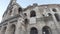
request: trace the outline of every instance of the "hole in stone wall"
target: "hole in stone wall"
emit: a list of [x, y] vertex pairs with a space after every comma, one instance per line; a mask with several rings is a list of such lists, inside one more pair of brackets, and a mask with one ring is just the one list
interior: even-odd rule
[[52, 10], [53, 12], [57, 12], [57, 11], [54, 7]]
[[25, 14], [24, 12], [24, 16], [27, 16], [26, 12]]
[[50, 16], [53, 14], [49, 13], [47, 14]]

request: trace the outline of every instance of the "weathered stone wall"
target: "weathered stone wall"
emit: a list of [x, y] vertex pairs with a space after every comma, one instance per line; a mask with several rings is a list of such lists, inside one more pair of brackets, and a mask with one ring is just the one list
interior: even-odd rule
[[[16, 0], [13, 0], [12, 3], [9, 4], [10, 7], [9, 7], [2, 18], [3, 18], [1, 23], [0, 24], [0, 34], [30, 34], [31, 32], [31, 28], [36, 28], [36, 29], [38, 32], [38, 34], [43, 34], [44, 32], [43, 31], [44, 27], [48, 29], [49, 30], [49, 34], [60, 34], [60, 20], [57, 19], [60, 19], [60, 5], [58, 4], [53, 4], [45, 5], [41, 5], [33, 4], [33, 6], [29, 6], [26, 8], [22, 9], [16, 2]], [[36, 15], [32, 17], [31, 16], [31, 12], [34, 11]], [[56, 14], [58, 14], [56, 19], [55, 13]], [[20, 9], [22, 11], [19, 11], [19, 7]], [[12, 13], [11, 11], [12, 9]], [[32, 14], [34, 14], [33, 12]], [[13, 3], [13, 1], [14, 1], [14, 2]], [[11, 6], [11, 4], [12, 4], [12, 5]], [[53, 9], [54, 9], [54, 10], [53, 11]], [[19, 14], [19, 12], [20, 12], [20, 13]], [[26, 20], [25, 21], [25, 19], [26, 19]], [[45, 33], [46, 33], [46, 32], [45, 31]]]

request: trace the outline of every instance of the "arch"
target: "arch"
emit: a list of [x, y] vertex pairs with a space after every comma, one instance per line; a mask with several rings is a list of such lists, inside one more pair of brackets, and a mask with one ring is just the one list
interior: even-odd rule
[[57, 21], [60, 21], [59, 15], [56, 13], [54, 15]]
[[25, 23], [23, 24], [27, 25], [28, 24], [28, 20], [27, 17], [24, 21]]
[[27, 13], [24, 13], [24, 16], [27, 16]]
[[57, 12], [57, 11], [54, 7], [52, 10], [53, 12]]
[[15, 31], [16, 27], [13, 23], [10, 27], [10, 30], [11, 34], [15, 34]]
[[18, 11], [19, 15], [21, 11], [22, 13], [22, 8], [20, 7], [19, 6]]
[[35, 17], [36, 15], [36, 13], [33, 9], [30, 13], [30, 17]]
[[12, 10], [10, 10], [9, 15], [13, 14], [12, 13]]
[[7, 27], [3, 27], [1, 33], [4, 34], [5, 34]]
[[49, 13], [47, 14], [50, 16], [53, 14]]
[[2, 27], [0, 25], [0, 31]]
[[44, 26], [42, 29], [42, 34], [52, 34], [51, 30], [48, 26]]
[[30, 34], [38, 34], [38, 30], [34, 27], [33, 26], [30, 30]]

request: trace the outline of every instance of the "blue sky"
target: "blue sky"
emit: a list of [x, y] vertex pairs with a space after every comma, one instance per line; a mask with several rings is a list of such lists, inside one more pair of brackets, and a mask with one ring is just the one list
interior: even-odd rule
[[[20, 6], [24, 8], [29, 5], [33, 5], [31, 4], [36, 3], [40, 5], [47, 4], [60, 4], [60, 0], [17, 0], [17, 2]], [[0, 0], [0, 21], [1, 23], [2, 16], [5, 11], [7, 7], [10, 2], [10, 0]]]

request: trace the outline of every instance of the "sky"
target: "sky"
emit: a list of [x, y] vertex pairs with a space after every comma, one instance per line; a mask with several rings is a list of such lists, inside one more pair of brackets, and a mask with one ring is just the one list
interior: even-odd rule
[[[40, 5], [47, 4], [60, 4], [60, 0], [17, 0], [17, 2], [20, 6], [24, 8], [28, 6], [34, 4], [32, 3], [36, 3]], [[10, 0], [0, 0], [0, 22], [1, 22], [3, 14], [6, 10], [8, 5], [10, 2]]]

